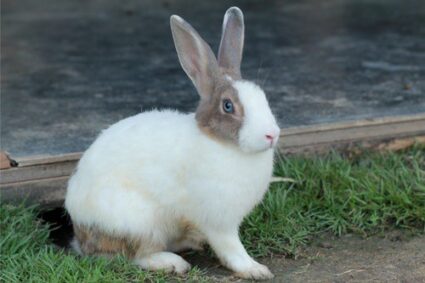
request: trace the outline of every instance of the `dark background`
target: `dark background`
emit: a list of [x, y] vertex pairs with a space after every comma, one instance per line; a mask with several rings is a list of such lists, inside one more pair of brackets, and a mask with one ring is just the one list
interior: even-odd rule
[[123, 118], [151, 108], [174, 108], [184, 111], [194, 111], [198, 98], [193, 86], [180, 67], [171, 37], [168, 18], [173, 14], [180, 15], [193, 25], [215, 51], [218, 47], [223, 16], [228, 7], [238, 5], [245, 13], [246, 37], [242, 71], [246, 79], [253, 80], [263, 87], [281, 127], [297, 126], [394, 115], [407, 115], [425, 112], [425, 1], [369, 0], [225, 1], [189, 1], [185, 0], [165, 1], [124, 1], [6, 0], [1, 3], [1, 148], [17, 156], [66, 153], [85, 150], [103, 128]]

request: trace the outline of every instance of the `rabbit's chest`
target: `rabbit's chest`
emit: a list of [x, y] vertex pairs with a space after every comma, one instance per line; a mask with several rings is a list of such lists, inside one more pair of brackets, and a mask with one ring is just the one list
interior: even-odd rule
[[193, 177], [188, 185], [189, 196], [198, 209], [200, 214], [217, 219], [227, 219], [232, 218], [236, 221], [241, 221], [244, 216], [251, 211], [254, 206], [261, 200], [268, 187], [273, 167], [273, 152], [269, 151], [261, 155], [253, 156], [234, 156], [221, 155], [212, 156], [208, 162], [202, 162], [192, 171]]

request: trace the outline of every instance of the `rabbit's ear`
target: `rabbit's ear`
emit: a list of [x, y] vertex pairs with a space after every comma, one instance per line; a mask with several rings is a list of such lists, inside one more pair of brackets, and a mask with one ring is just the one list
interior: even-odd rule
[[220, 72], [217, 61], [211, 49], [190, 24], [185, 21], [179, 16], [173, 15], [170, 19], [171, 28], [173, 37], [179, 60], [184, 70], [194, 84], [201, 96], [208, 96], [213, 92], [214, 86], [219, 76]]
[[234, 79], [241, 79], [241, 75], [240, 68], [241, 64], [244, 41], [244, 20], [242, 11], [237, 7], [231, 7], [226, 11], [223, 22], [222, 34], [221, 41], [218, 54], [218, 62], [220, 67], [230, 76]]

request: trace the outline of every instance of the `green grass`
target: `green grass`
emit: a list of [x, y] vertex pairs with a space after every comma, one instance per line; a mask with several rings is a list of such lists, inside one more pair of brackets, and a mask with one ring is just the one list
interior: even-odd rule
[[[295, 182], [274, 183], [264, 200], [244, 222], [241, 231], [243, 241], [249, 252], [255, 256], [269, 256], [273, 254], [295, 255], [298, 248], [306, 245], [315, 237], [323, 233], [331, 233], [338, 235], [350, 232], [366, 235], [394, 228], [406, 229], [423, 233], [425, 229], [425, 146], [417, 146], [400, 153], [371, 153], [352, 158], [345, 158], [335, 153], [322, 157], [297, 157], [279, 158], [274, 175], [292, 178]], [[3, 204], [0, 208], [0, 282], [133, 282], [152, 281], [156, 282], [181, 281], [201, 282], [209, 280], [204, 271], [195, 268], [184, 278], [175, 278], [162, 273], [151, 273], [142, 271], [121, 258], [116, 258], [112, 260], [86, 257], [80, 258], [57, 249], [50, 245], [48, 240], [49, 228], [36, 220], [36, 208], [15, 207]]]
[[[55, 248], [48, 244], [49, 229], [46, 225], [42, 225], [36, 218], [36, 210], [32, 208], [16, 207], [8, 205], [0, 205], [0, 212], [0, 246], [1, 250], [0, 257], [0, 282], [107, 282], [142, 282], [146, 281], [157, 282], [169, 282], [170, 276], [160, 273], [145, 272], [127, 262], [124, 258], [118, 257], [114, 259], [79, 257]], [[206, 278], [200, 270], [195, 268], [185, 278], [172, 278], [176, 281], [203, 282]]]
[[418, 146], [399, 153], [365, 153], [355, 158], [345, 158], [336, 153], [323, 157], [304, 158], [300, 157], [281, 157], [275, 168], [275, 175], [293, 178], [296, 183], [278, 183], [272, 185], [262, 204], [247, 218], [242, 227], [242, 236], [246, 247], [254, 256], [265, 256], [275, 253], [294, 255], [299, 247], [308, 243], [318, 234], [328, 232], [338, 235], [349, 232], [359, 233], [366, 235], [392, 228], [400, 228], [413, 230], [417, 232], [425, 232], [425, 146]]

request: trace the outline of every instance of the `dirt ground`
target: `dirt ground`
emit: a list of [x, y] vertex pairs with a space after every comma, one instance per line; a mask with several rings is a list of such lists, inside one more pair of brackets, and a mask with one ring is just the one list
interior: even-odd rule
[[[298, 259], [279, 258], [259, 260], [271, 269], [275, 276], [270, 282], [397, 282], [425, 282], [425, 235], [412, 237], [398, 231], [393, 231], [384, 235], [367, 238], [349, 234], [339, 238], [330, 237], [319, 239], [312, 245], [306, 248]], [[192, 264], [208, 270], [207, 275], [211, 274], [214, 281], [223, 282], [249, 282], [232, 277], [230, 272], [219, 266], [217, 262], [212, 262], [201, 256], [185, 256]]]

